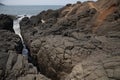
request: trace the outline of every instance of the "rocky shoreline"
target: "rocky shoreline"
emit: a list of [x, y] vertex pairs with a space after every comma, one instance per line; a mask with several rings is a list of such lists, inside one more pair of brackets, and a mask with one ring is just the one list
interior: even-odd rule
[[49, 79], [44, 76], [39, 73], [41, 72], [38, 72], [36, 67], [30, 62], [29, 62], [27, 58], [22, 55], [23, 44], [20, 37], [14, 33], [13, 26], [13, 18], [12, 20], [11, 16], [6, 15], [2, 14], [0, 16], [0, 34], [1, 32], [0, 41], [0, 80], [34, 80], [32, 79], [39, 80], [51, 80]]
[[29, 17], [31, 18], [25, 17], [20, 22], [21, 33], [26, 46], [29, 49], [32, 60], [29, 62], [25, 57], [21, 55], [21, 53], [23, 46], [20, 38], [16, 35], [12, 29], [13, 25], [13, 20], [9, 16], [5, 15], [0, 15], [0, 34], [1, 32], [0, 41], [0, 80], [119, 80], [120, 78], [120, 0], [98, 0], [97, 2], [89, 1], [83, 3], [79, 2], [75, 4], [68, 4], [62, 8], [55, 10], [50, 10], [44, 11], [35, 16]]

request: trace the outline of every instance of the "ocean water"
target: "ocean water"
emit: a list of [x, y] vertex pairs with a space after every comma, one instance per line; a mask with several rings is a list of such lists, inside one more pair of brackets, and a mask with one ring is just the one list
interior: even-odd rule
[[53, 10], [58, 9], [62, 7], [61, 5], [43, 5], [37, 6], [38, 5], [34, 6], [0, 6], [0, 14], [4, 14], [15, 15], [36, 15], [40, 13], [40, 12], [44, 10], [53, 9]]

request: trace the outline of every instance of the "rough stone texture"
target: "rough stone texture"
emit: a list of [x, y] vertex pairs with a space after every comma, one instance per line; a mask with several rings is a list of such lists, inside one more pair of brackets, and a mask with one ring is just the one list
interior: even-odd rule
[[71, 79], [76, 80], [111, 80], [111, 79], [115, 80], [119, 80], [120, 77], [117, 76], [120, 74], [119, 70], [120, 72], [120, 57], [118, 56], [113, 56], [115, 57], [110, 57], [103, 60], [97, 61], [93, 61], [93, 59], [90, 59], [89, 61], [89, 59], [82, 62], [75, 66], [72, 70], [72, 71], [65, 80], [73, 80]]
[[22, 47], [22, 43], [19, 37], [13, 33], [12, 33], [9, 31], [4, 30], [0, 30], [1, 35], [0, 38], [0, 70], [2, 71], [0, 75], [0, 78], [4, 78], [3, 75], [5, 76], [4, 73], [5, 75], [5, 71], [6, 67], [5, 67], [8, 60], [9, 55], [9, 51], [14, 51], [18, 53], [21, 53]]
[[44, 76], [40, 74], [35, 75], [37, 74], [30, 74], [28, 75], [27, 75], [23, 77], [18, 78], [18, 80], [51, 80], [49, 79]]
[[[21, 40], [18, 35], [15, 34], [9, 31], [4, 30], [0, 30], [1, 35], [0, 38], [0, 80], [26, 80], [28, 79], [33, 80], [33, 78], [35, 79], [36, 77], [36, 80], [49, 80], [49, 79], [39, 73], [38, 72], [36, 67], [34, 66], [32, 65], [34, 64], [29, 63], [26, 57], [25, 57], [20, 54], [22, 50], [23, 46], [22, 48], [22, 44]], [[31, 78], [27, 77], [29, 76], [33, 76]], [[22, 78], [24, 79], [21, 79]]]
[[26, 57], [22, 56], [23, 55], [17, 54], [15, 53], [10, 51], [9, 54], [8, 60], [6, 66], [5, 72], [5, 76], [4, 80], [34, 80], [32, 79], [39, 80], [51, 80], [47, 78], [39, 73], [38, 72], [36, 67], [34, 66], [32, 65], [34, 64], [29, 63]]
[[13, 27], [13, 20], [10, 16], [2, 14], [0, 14], [0, 29], [3, 29], [8, 30], [14, 32]]
[[6, 52], [8, 52], [9, 50], [18, 51], [16, 52], [21, 53], [22, 48], [22, 44], [21, 40], [18, 35], [14, 35], [16, 34], [9, 32], [11, 31], [1, 30], [0, 31], [1, 34], [0, 39], [0, 51], [3, 52], [1, 51]]
[[[44, 11], [37, 15], [30, 18], [24, 18], [20, 23], [23, 37], [26, 44], [30, 50], [31, 55], [35, 60], [40, 72], [45, 75], [53, 79], [54, 80], [119, 80], [120, 60], [119, 62], [120, 54], [120, 5], [119, 0], [99, 0], [96, 2], [90, 1], [82, 3], [79, 2], [75, 4], [68, 4], [64, 7], [60, 9], [56, 10], [52, 10]], [[45, 20], [45, 23], [42, 23], [41, 20]]]

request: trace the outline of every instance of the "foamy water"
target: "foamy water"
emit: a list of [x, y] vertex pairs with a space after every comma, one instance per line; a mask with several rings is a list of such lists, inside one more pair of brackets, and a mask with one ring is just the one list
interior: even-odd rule
[[[28, 57], [28, 53], [29, 53], [27, 48], [26, 47], [24, 43], [24, 41], [21, 34], [20, 25], [19, 23], [22, 19], [23, 18], [25, 17], [24, 15], [20, 15], [20, 16], [21, 17], [16, 20], [14, 20], [14, 24], [13, 28], [15, 32], [15, 34], [19, 35], [22, 41], [23, 47], [22, 53], [24, 57], [25, 56]], [[30, 17], [31, 16], [26, 16], [26, 17]]]

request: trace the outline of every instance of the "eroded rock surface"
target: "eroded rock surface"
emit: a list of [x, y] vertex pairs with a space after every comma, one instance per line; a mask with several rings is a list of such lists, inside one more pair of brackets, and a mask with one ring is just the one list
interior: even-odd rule
[[14, 32], [13, 27], [13, 19], [9, 16], [8, 15], [0, 14], [0, 29], [3, 29], [8, 30], [12, 32]]
[[[52, 10], [44, 11], [37, 15], [30, 18], [25, 17], [20, 23], [23, 37], [26, 44], [30, 50], [31, 55], [35, 60], [40, 72], [45, 75], [53, 79], [54, 80], [119, 80], [120, 73], [120, 59], [119, 61], [120, 55], [120, 12], [120, 1], [118, 0], [99, 0], [96, 2], [90, 1], [82, 3], [80, 2], [75, 3], [77, 4], [69, 4], [62, 8], [57, 10]], [[44, 24], [43, 22], [44, 19]]]
[[[27, 58], [22, 55], [21, 55], [23, 47], [22, 42], [19, 36], [12, 32], [11, 32], [13, 29], [12, 25], [9, 25], [13, 23], [5, 20], [9, 19], [9, 16], [5, 15], [0, 15], [0, 18], [2, 17], [6, 17], [2, 19], [0, 19], [0, 22], [0, 80], [51, 80], [47, 78], [39, 73], [36, 67], [31, 63], [29, 63]], [[29, 77], [30, 76], [32, 77]]]
[[32, 79], [41, 80], [50, 80], [39, 73], [38, 72], [36, 67], [31, 63], [29, 63], [27, 58], [21, 55], [22, 48], [23, 48], [21, 40], [19, 36], [9, 31], [4, 30], [0, 30], [1, 35], [0, 38], [0, 80], [25, 80], [30, 78], [26, 76], [33, 76], [29, 79], [34, 80]]

